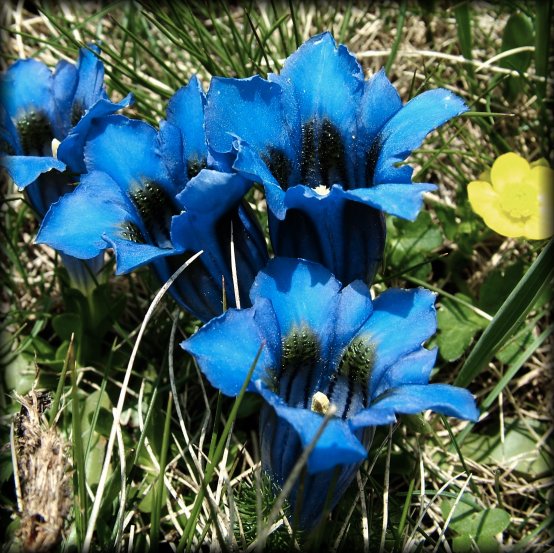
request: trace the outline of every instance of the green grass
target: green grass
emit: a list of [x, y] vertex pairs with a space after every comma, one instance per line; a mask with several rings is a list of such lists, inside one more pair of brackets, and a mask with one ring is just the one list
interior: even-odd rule
[[[338, 551], [400, 551], [418, 545], [432, 551], [469, 551], [497, 540], [504, 547], [548, 551], [551, 520], [548, 499], [551, 403], [551, 243], [506, 239], [489, 230], [469, 206], [465, 187], [502, 153], [514, 150], [530, 160], [553, 155], [549, 135], [551, 100], [546, 93], [548, 30], [545, 26], [552, 2], [501, 5], [461, 2], [449, 9], [431, 2], [378, 5], [347, 1], [337, 6], [289, 2], [247, 3], [238, 8], [225, 2], [162, 4], [149, 1], [90, 4], [8, 4], [3, 23], [4, 67], [19, 57], [35, 57], [52, 66], [61, 58], [74, 60], [80, 46], [100, 39], [109, 92], [120, 98], [132, 90], [138, 100], [128, 114], [157, 125], [173, 92], [196, 73], [206, 87], [212, 75], [244, 77], [279, 71], [285, 58], [310, 36], [328, 29], [351, 49], [370, 75], [383, 65], [405, 101], [422, 90], [445, 86], [463, 97], [472, 111], [431, 135], [412, 157], [416, 180], [439, 183], [439, 190], [426, 198], [426, 210], [413, 224], [389, 218], [386, 261], [373, 288], [426, 285], [438, 292], [439, 332], [432, 344], [440, 347], [435, 381], [465, 384], [477, 397], [484, 414], [477, 425], [427, 415], [403, 418], [393, 431], [378, 429], [367, 461], [329, 520], [310, 537], [294, 532], [279, 506], [287, 501], [260, 475], [256, 436], [257, 399], [242, 394], [233, 402], [209, 386], [189, 357], [175, 343], [194, 332], [200, 324], [178, 310], [166, 294], [155, 297], [160, 285], [145, 269], [117, 278], [106, 271], [107, 282], [95, 298], [96, 315], [106, 309], [112, 316], [87, 344], [71, 343], [72, 320], [88, 311], [79, 296], [69, 290], [64, 270], [51, 249], [32, 244], [38, 225], [22, 196], [4, 179], [0, 231], [2, 294], [0, 409], [0, 484], [0, 519], [6, 551], [21, 551], [20, 524], [10, 448], [10, 425], [20, 406], [14, 394], [27, 394], [32, 387], [53, 393], [48, 419], [64, 439], [73, 470], [73, 508], [57, 550], [162, 550], [169, 540], [181, 551], [197, 551], [203, 543], [218, 542], [222, 550], [244, 550], [258, 541], [276, 550], [315, 550], [324, 542]], [[533, 30], [531, 55], [486, 63], [508, 46], [526, 45], [525, 26]], [[510, 15], [518, 8], [521, 28], [507, 32]], [[263, 218], [263, 204], [257, 190], [249, 198]], [[276, 524], [266, 536], [268, 517]]]

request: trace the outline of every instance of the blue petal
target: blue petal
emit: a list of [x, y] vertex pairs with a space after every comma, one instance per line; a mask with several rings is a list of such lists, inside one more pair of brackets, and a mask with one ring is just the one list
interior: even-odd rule
[[[346, 421], [333, 417], [329, 421], [323, 432], [317, 441], [308, 459], [307, 470], [311, 474], [331, 469], [338, 465], [357, 463], [365, 459], [367, 455], [367, 451], [359, 440], [353, 433]], [[278, 416], [287, 421], [297, 432], [303, 447], [306, 448], [315, 438], [324, 420], [323, 416], [310, 410], [287, 406], [281, 398], [266, 388], [259, 380], [255, 386], [266, 402], [274, 408]]]
[[86, 172], [84, 157], [84, 146], [91, 128], [91, 125], [95, 119], [111, 115], [117, 111], [130, 105], [133, 101], [133, 96], [130, 94], [119, 102], [114, 103], [107, 99], [102, 99], [97, 102], [89, 109], [85, 113], [76, 125], [71, 130], [67, 137], [59, 144], [57, 155], [61, 159], [70, 167], [73, 172], [80, 174]]
[[65, 60], [60, 60], [57, 65], [53, 77], [53, 90], [57, 111], [61, 120], [59, 122], [62, 132], [62, 136], [65, 137], [71, 128], [71, 120], [72, 106], [78, 79], [77, 72], [75, 65]]
[[402, 108], [402, 102], [397, 91], [387, 78], [384, 69], [381, 69], [371, 78], [364, 83], [364, 90], [362, 99], [358, 109], [358, 144], [363, 147], [359, 149], [360, 153], [367, 153], [372, 141], [387, 122], [393, 116]]
[[63, 162], [53, 157], [23, 156], [2, 156], [0, 159], [0, 164], [6, 168], [12, 179], [17, 186], [22, 189], [34, 182], [40, 175], [54, 169], [61, 172], [65, 170], [66, 166]]
[[[369, 289], [366, 284], [360, 281], [356, 281], [340, 291], [335, 320], [334, 339], [331, 345], [330, 354], [331, 359], [336, 360], [338, 356], [372, 314], [373, 307]], [[330, 366], [331, 370], [335, 369], [335, 366]]]
[[277, 82], [281, 85], [286, 96], [294, 99], [299, 111], [302, 146], [300, 153], [300, 178], [289, 180], [288, 185], [294, 185], [301, 182], [314, 188], [321, 184], [328, 186], [336, 183], [347, 185], [354, 179], [356, 163], [357, 125], [357, 112], [363, 96], [364, 84], [363, 71], [355, 58], [344, 45], [337, 46], [330, 33], [324, 33], [309, 40], [287, 59], [279, 76], [269, 75], [270, 80]]
[[411, 184], [401, 183], [397, 184], [389, 183], [377, 185], [369, 188], [358, 188], [354, 190], [349, 190], [344, 192], [345, 197], [367, 204], [386, 213], [414, 221], [423, 205], [423, 193], [437, 189], [436, 185], [432, 184], [416, 183]]
[[397, 168], [394, 164], [404, 161], [412, 151], [421, 145], [427, 134], [455, 116], [459, 115], [468, 109], [462, 100], [451, 92], [444, 89], [435, 89], [418, 95], [406, 104], [385, 126], [377, 139], [379, 142], [378, 157], [374, 173], [373, 184], [411, 182], [411, 168], [405, 166]]
[[47, 114], [49, 121], [54, 122], [56, 118], [55, 106], [53, 92], [53, 80], [51, 71], [46, 65], [33, 59], [16, 61], [1, 78], [0, 95], [1, 101], [11, 118], [17, 119], [26, 112], [33, 108], [42, 110]]
[[187, 160], [195, 158], [204, 160], [207, 156], [207, 150], [204, 126], [204, 115], [205, 97], [200, 84], [195, 75], [190, 80], [188, 85], [179, 89], [169, 101], [167, 108], [167, 121], [180, 129], [183, 138], [184, 154], [184, 159]]
[[293, 328], [306, 325], [321, 339], [321, 353], [325, 358], [326, 350], [326, 345], [332, 337], [332, 331], [334, 324], [333, 316], [335, 312], [338, 300], [338, 292], [341, 286], [328, 270], [321, 266], [304, 260], [284, 258], [273, 258], [258, 275], [251, 289], [250, 296], [253, 304], [259, 298], [266, 298], [271, 301], [283, 336], [287, 336]]
[[122, 194], [118, 187], [107, 175], [100, 173], [92, 173], [83, 176], [80, 183], [73, 192], [64, 196], [48, 211], [39, 231], [36, 241], [50, 246], [66, 254], [82, 259], [91, 259], [107, 248], [108, 245], [103, 237], [106, 232], [113, 234], [118, 233], [123, 222], [128, 221], [136, 223], [136, 218], [127, 198]]
[[233, 164], [232, 168], [241, 174], [246, 178], [254, 182], [258, 181], [263, 184], [268, 204], [271, 204], [271, 210], [278, 218], [283, 219], [285, 215], [286, 210], [284, 202], [285, 198], [285, 194], [276, 178], [271, 172], [266, 164], [252, 146], [243, 140], [237, 139], [234, 144], [237, 146], [237, 154]]
[[98, 170], [106, 173], [119, 185], [122, 191], [128, 192], [136, 182], [145, 179], [151, 180], [165, 188], [168, 193], [173, 197], [176, 191], [170, 181], [169, 176], [157, 149], [157, 134], [155, 129], [146, 123], [116, 115], [92, 121], [90, 137], [85, 146], [85, 163], [89, 171]]
[[446, 415], [477, 422], [479, 418], [479, 411], [475, 403], [475, 399], [471, 393], [465, 389], [445, 384], [430, 384], [426, 385], [408, 385], [395, 388], [388, 391], [381, 397], [376, 399], [373, 405], [380, 409], [391, 409], [400, 414], [416, 414], [426, 410], [431, 410]]
[[188, 181], [188, 178], [183, 150], [183, 141], [181, 132], [179, 128], [172, 124], [162, 120], [160, 123], [160, 129], [158, 135], [159, 148], [165, 165], [173, 181], [178, 184], [179, 191], [184, 188]]
[[412, 384], [427, 384], [429, 381], [430, 374], [435, 364], [438, 349], [436, 348], [429, 350], [422, 348], [407, 355], [391, 366], [384, 374], [378, 387], [375, 392], [376, 396], [391, 388], [403, 385]]
[[[231, 268], [231, 225], [233, 230], [233, 240], [240, 298], [243, 306], [248, 304], [248, 293], [257, 273], [266, 263], [268, 259], [267, 249], [263, 235], [255, 216], [241, 202], [243, 195], [252, 184], [238, 175], [203, 169], [198, 176], [192, 179], [178, 197], [179, 202], [184, 206], [185, 211], [172, 219], [171, 235], [173, 243], [184, 251], [195, 252], [203, 249], [204, 253], [199, 261], [211, 276], [209, 280], [203, 279], [203, 295], [214, 296], [219, 305], [222, 296], [221, 283], [224, 276], [228, 305], [237, 305]], [[213, 290], [214, 294], [208, 293], [208, 283]], [[188, 279], [188, 274], [184, 274], [183, 279]]]
[[[271, 304], [261, 301], [255, 307], [240, 310], [230, 309], [223, 315], [211, 320], [194, 335], [180, 344], [183, 349], [193, 355], [200, 368], [211, 384], [226, 395], [235, 396], [239, 393], [260, 348], [264, 341], [264, 332], [278, 331], [277, 323], [271, 315]], [[276, 352], [265, 343], [248, 387], [248, 391], [255, 391], [255, 381], [266, 378], [268, 370], [275, 366]], [[264, 331], [259, 327], [256, 315], [259, 310], [263, 312], [263, 321], [272, 325]]]
[[397, 91], [387, 78], [384, 69], [380, 69], [374, 76], [364, 83], [364, 92], [358, 110], [356, 146], [357, 170], [355, 181], [361, 186], [369, 186], [373, 183], [366, 183], [366, 171], [367, 157], [373, 142], [387, 121], [402, 108], [402, 102]]
[[104, 238], [114, 250], [116, 257], [117, 275], [126, 274], [137, 268], [164, 258], [173, 256], [182, 252], [175, 248], [163, 248], [147, 243], [138, 243], [122, 238], [119, 229], [112, 229], [111, 234], [105, 233]]
[[228, 152], [232, 150], [234, 137], [239, 137], [252, 146], [259, 155], [267, 154], [270, 147], [285, 153], [293, 165], [298, 154], [300, 145], [300, 135], [298, 126], [290, 126], [284, 112], [290, 117], [294, 110], [294, 105], [287, 105], [282, 89], [278, 84], [265, 81], [259, 75], [246, 79], [213, 78], [207, 95], [206, 116], [206, 130], [209, 146], [218, 152]]
[[422, 345], [436, 330], [435, 294], [422, 288], [411, 290], [389, 289], [373, 301], [374, 312], [360, 331], [359, 335], [367, 335], [376, 348], [374, 365], [372, 369], [370, 381], [370, 397], [372, 397], [385, 371], [406, 355], [420, 349]]
[[324, 265], [344, 284], [360, 279], [368, 283], [372, 281], [382, 260], [386, 229], [382, 213], [372, 207], [350, 199], [349, 193], [345, 193], [340, 185], [333, 186], [327, 195], [323, 196], [307, 186], [300, 185], [288, 189], [285, 194], [286, 217], [280, 222], [278, 216], [272, 217], [274, 210], [272, 199], [268, 195], [267, 200], [270, 216], [270, 234], [275, 253], [280, 256], [305, 258]]
[[204, 169], [197, 176], [190, 180], [185, 189], [177, 195], [177, 199], [184, 208], [193, 212], [208, 216], [214, 221], [230, 210], [230, 208], [237, 205], [253, 183], [243, 178], [239, 174], [222, 173], [218, 171]]
[[361, 100], [364, 84], [364, 77], [362, 69], [356, 59], [344, 45], [337, 46], [331, 34], [326, 32], [308, 39], [295, 53], [287, 59], [279, 76], [270, 76], [271, 79], [278, 82], [293, 94], [299, 108], [301, 122], [305, 123], [313, 119], [320, 121], [327, 119], [338, 128], [347, 149], [349, 148], [356, 130], [356, 113]]
[[394, 409], [387, 407], [382, 408], [378, 405], [361, 410], [354, 416], [347, 421], [353, 431], [369, 427], [385, 425], [394, 423], [396, 420]]
[[104, 71], [104, 65], [98, 57], [100, 50], [98, 46], [94, 45], [88, 45], [88, 47], [79, 49], [79, 58], [77, 66], [78, 76], [78, 83], [74, 98], [84, 109], [88, 109], [98, 100], [102, 98], [107, 98], [103, 89]]

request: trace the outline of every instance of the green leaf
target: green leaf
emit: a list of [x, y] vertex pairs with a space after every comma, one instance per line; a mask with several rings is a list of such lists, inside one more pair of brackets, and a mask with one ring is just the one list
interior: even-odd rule
[[35, 378], [35, 369], [33, 361], [27, 358], [27, 356], [23, 354], [19, 354], [3, 367], [4, 373], [4, 381], [7, 389], [11, 391], [13, 390], [22, 395], [27, 394], [32, 388]]
[[544, 448], [539, 448], [537, 441], [529, 427], [539, 436], [545, 435], [548, 430], [546, 425], [533, 421], [527, 421], [527, 425], [518, 419], [505, 419], [504, 440], [500, 439], [500, 431], [493, 436], [485, 434], [471, 434], [466, 437], [461, 447], [464, 456], [470, 458], [479, 463], [493, 464], [512, 469], [530, 476], [535, 476], [549, 470], [551, 460]]
[[543, 250], [533, 263], [530, 268], [502, 305], [472, 350], [455, 380], [455, 385], [464, 387], [468, 386], [512, 335], [514, 331], [527, 315], [545, 289], [551, 289], [554, 270], [551, 260], [553, 255], [554, 241], [550, 240]]
[[496, 358], [503, 363], [508, 364], [512, 363], [518, 355], [533, 343], [534, 338], [533, 335], [533, 329], [523, 324], [522, 324], [519, 331], [507, 341], [505, 345], [502, 346], [496, 355]]
[[[487, 326], [487, 321], [468, 307], [447, 298], [441, 300], [441, 304], [437, 312], [437, 319], [438, 327], [437, 342], [441, 356], [448, 361], [453, 361], [461, 357], [470, 345], [476, 333]], [[471, 298], [460, 294], [456, 294], [457, 297], [467, 302], [471, 303]]]
[[522, 262], [517, 262], [507, 267], [496, 269], [489, 274], [483, 283], [479, 292], [479, 307], [488, 313], [495, 314], [502, 304], [523, 276], [524, 272], [524, 267]]
[[52, 320], [52, 325], [57, 336], [63, 341], [69, 341], [73, 333], [78, 337], [81, 323], [81, 317], [75, 313], [64, 313], [55, 316]]
[[[504, 52], [517, 48], [534, 45], [534, 31], [533, 26], [529, 18], [521, 13], [515, 13], [508, 19], [503, 33], [501, 51]], [[505, 68], [514, 70], [520, 73], [524, 73], [528, 68], [532, 59], [532, 52], [525, 51], [513, 54], [500, 60], [500, 66]], [[524, 83], [522, 77], [510, 76], [505, 80], [504, 89], [504, 95], [507, 100], [513, 102], [522, 91]]]
[[[534, 31], [532, 23], [528, 17], [521, 13], [515, 13], [510, 16], [505, 26], [502, 38], [501, 52], [505, 52], [514, 49], [526, 46], [533, 46], [534, 42]], [[524, 52], [514, 53], [507, 57], [501, 59], [499, 63], [503, 67], [521, 72], [527, 71], [532, 58], [532, 52]]]
[[[465, 493], [456, 506], [453, 513], [451, 512], [456, 500], [451, 498], [445, 499], [441, 502], [441, 513], [445, 519], [450, 515], [449, 529], [455, 532], [460, 537], [453, 544], [456, 551], [471, 551], [471, 547], [466, 549], [474, 541], [487, 547], [486, 551], [494, 551], [498, 549], [498, 543], [493, 537], [507, 529], [511, 521], [509, 513], [499, 508], [483, 509], [476, 504], [470, 494]], [[480, 552], [485, 550], [479, 548]]]
[[[422, 211], [414, 222], [393, 218], [387, 218], [387, 231], [389, 236], [388, 245], [387, 260], [397, 272], [409, 267], [413, 267], [419, 263], [424, 262], [428, 254], [443, 244], [443, 235], [440, 227], [433, 223], [428, 212]], [[430, 268], [427, 264], [409, 273], [424, 280], [429, 273]]]

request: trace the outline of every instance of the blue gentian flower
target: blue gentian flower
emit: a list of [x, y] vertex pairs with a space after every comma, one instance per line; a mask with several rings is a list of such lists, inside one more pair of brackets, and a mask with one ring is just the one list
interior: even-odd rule
[[[428, 409], [464, 419], [477, 420], [479, 414], [473, 397], [467, 390], [444, 384], [428, 384], [437, 349], [429, 350], [422, 345], [436, 331], [435, 294], [421, 288], [412, 290], [390, 289], [373, 301], [366, 285], [358, 280], [344, 288], [322, 265], [299, 259], [275, 258], [257, 275], [250, 293], [252, 308], [239, 310], [231, 309], [208, 323], [181, 345], [194, 357], [211, 384], [230, 397], [237, 395], [262, 343], [263, 349], [247, 389], [263, 397], [260, 427], [262, 466], [279, 485], [283, 485], [304, 448], [314, 439], [330, 403], [337, 409], [309, 456], [299, 519], [302, 528], [311, 528], [319, 519], [333, 478], [337, 478], [329, 508], [336, 504], [365, 458], [374, 427], [394, 422], [396, 414], [414, 414]], [[299, 500], [297, 484], [290, 497], [294, 512]]]
[[431, 131], [467, 109], [462, 100], [447, 90], [439, 89], [424, 92], [404, 105], [382, 70], [366, 81], [361, 66], [345, 46], [338, 46], [328, 32], [310, 39], [287, 59], [279, 75], [270, 74], [267, 81], [257, 76], [245, 79], [214, 78], [207, 96], [206, 123], [208, 142], [215, 151], [231, 157], [234, 170], [264, 185], [269, 209], [270, 235], [276, 255], [305, 258], [322, 263], [345, 284], [359, 278], [371, 282], [382, 258], [385, 237], [384, 212], [413, 221], [421, 207], [423, 192], [435, 189], [435, 184], [411, 183], [412, 169], [407, 164], [397, 168]]
[[104, 70], [102, 62], [98, 59], [99, 47], [93, 45], [80, 49], [77, 66], [62, 59], [53, 73], [45, 64], [33, 59], [20, 60], [14, 63], [0, 79], [0, 122], [1, 142], [0, 163], [5, 167], [17, 186], [24, 189], [31, 206], [40, 218], [44, 216], [51, 204], [73, 189], [77, 175], [84, 172], [83, 146], [90, 124], [97, 118], [112, 114], [132, 103], [132, 94], [116, 104], [108, 98], [103, 86]]
[[159, 132], [147, 123], [116, 115], [93, 121], [85, 148], [85, 161], [88, 170], [73, 193], [62, 198], [48, 213], [40, 230], [37, 240], [65, 253], [84, 259], [91, 258], [110, 246], [115, 252], [118, 275], [146, 264], [151, 265], [164, 283], [192, 254], [202, 249], [204, 253], [174, 283], [170, 291], [179, 304], [204, 322], [222, 313], [222, 277], [225, 281], [225, 290], [230, 305], [237, 305], [233, 287], [230, 243], [232, 229], [240, 296], [248, 302], [248, 290], [256, 274], [268, 259], [266, 244], [256, 219], [243, 198], [251, 183], [238, 174], [222, 173], [211, 168], [204, 133], [204, 93], [194, 77], [187, 86], [180, 89], [169, 102], [167, 121], [163, 121]]

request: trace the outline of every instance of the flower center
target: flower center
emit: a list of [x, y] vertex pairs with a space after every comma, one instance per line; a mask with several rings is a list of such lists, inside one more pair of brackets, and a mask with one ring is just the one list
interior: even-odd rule
[[319, 120], [315, 118], [302, 125], [302, 146], [300, 168], [303, 183], [315, 189], [322, 185], [328, 188], [333, 184], [347, 184], [346, 155], [344, 143], [336, 126], [328, 119]]
[[126, 221], [120, 225], [122, 229], [120, 233], [121, 237], [132, 242], [143, 244], [147, 243], [146, 242], [143, 235], [138, 226], [134, 223], [130, 221]]
[[320, 351], [319, 342], [314, 332], [305, 324], [292, 329], [282, 342], [282, 360], [280, 372], [276, 376], [276, 384], [275, 389], [288, 405], [298, 407], [309, 408], [311, 399], [312, 387], [312, 378], [319, 363]]
[[338, 371], [341, 375], [351, 380], [356, 383], [366, 386], [374, 363], [375, 355], [375, 348], [374, 344], [364, 337], [357, 337], [348, 345], [341, 358]]
[[260, 156], [266, 164], [271, 173], [284, 191], [288, 188], [288, 181], [292, 170], [291, 163], [284, 152], [277, 148], [270, 146], [265, 153]]
[[355, 337], [343, 351], [335, 374], [327, 380], [322, 380], [322, 375], [316, 371], [322, 371], [326, 360], [321, 359], [320, 345], [317, 336], [307, 325], [295, 327], [283, 340], [281, 372], [273, 375], [274, 379], [271, 384], [272, 389], [281, 396], [289, 406], [302, 407], [320, 414], [326, 414], [332, 404], [336, 409], [336, 416], [346, 419], [368, 405], [368, 383], [375, 360], [375, 346], [368, 335]]
[[188, 180], [190, 180], [197, 175], [203, 169], [207, 167], [207, 162], [205, 158], [191, 157], [193, 158], [188, 159], [187, 164], [187, 176]]
[[71, 122], [72, 128], [80, 121], [84, 114], [85, 110], [81, 101], [75, 100], [72, 106], [71, 113]]
[[[178, 215], [179, 211], [165, 190], [158, 184], [152, 181], [144, 180], [143, 187], [134, 189], [130, 194], [131, 199], [136, 208], [153, 243], [163, 248], [171, 248], [170, 229], [172, 215]], [[132, 237], [137, 233], [131, 233]]]
[[504, 212], [514, 219], [525, 219], [537, 212], [538, 200], [536, 193], [532, 188], [525, 186], [514, 186], [500, 196], [500, 205]]
[[325, 196], [329, 194], [330, 190], [327, 186], [321, 184], [314, 188], [315, 193], [316, 191], [320, 196]]
[[330, 402], [328, 397], [324, 393], [317, 391], [313, 396], [311, 402], [311, 410], [314, 412], [325, 415], [330, 407]]
[[46, 114], [42, 111], [37, 111], [31, 110], [18, 119], [16, 125], [21, 145], [25, 155], [50, 155], [50, 150], [52, 141], [54, 134], [49, 120]]

